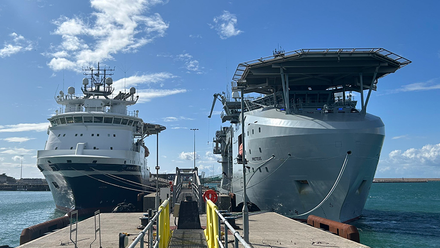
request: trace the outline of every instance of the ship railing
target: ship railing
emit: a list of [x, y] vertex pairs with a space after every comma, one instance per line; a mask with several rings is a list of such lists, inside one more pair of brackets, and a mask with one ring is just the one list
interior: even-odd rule
[[84, 108], [78, 108], [72, 111], [67, 111], [63, 108], [59, 108], [61, 109], [57, 109], [55, 115], [63, 114], [68, 113], [72, 114], [77, 113], [91, 113], [89, 112], [97, 113], [97, 115], [103, 115], [100, 113], [117, 114], [121, 114], [122, 116], [137, 117], [139, 116], [139, 112], [138, 110], [130, 111], [125, 111], [125, 113], [115, 113], [110, 111], [110, 109], [106, 109], [93, 111], [85, 111]]
[[[170, 214], [169, 199], [166, 199], [160, 206], [156, 213], [153, 217], [149, 216], [149, 221], [147, 225], [138, 235], [134, 240], [128, 247], [131, 248], [136, 248], [138, 243], [140, 248], [144, 248], [145, 240], [145, 236], [148, 240], [148, 247], [155, 247], [164, 248], [168, 247], [169, 242], [171, 238], [172, 234], [170, 227]], [[154, 223], [156, 223], [156, 229], [157, 231], [156, 236], [153, 236]]]
[[332, 56], [330, 55], [339, 56], [344, 54], [348, 55], [356, 53], [357, 54], [361, 53], [378, 55], [394, 61], [400, 64], [402, 67], [407, 65], [412, 62], [405, 58], [383, 48], [334, 48], [332, 49], [300, 49], [292, 51], [286, 52], [283, 51], [279, 53], [274, 54], [271, 56], [264, 57], [246, 62], [240, 63], [237, 67], [232, 80], [232, 87], [236, 87], [238, 81], [242, 79], [242, 77], [246, 78], [247, 75], [244, 75], [248, 66], [256, 64], [261, 64], [266, 63], [269, 61], [283, 60], [287, 57], [298, 57], [306, 55], [319, 55]]
[[[239, 247], [239, 244], [246, 248], [251, 248], [252, 246], [245, 241], [241, 236], [238, 231], [234, 229], [234, 228], [227, 220], [218, 209], [218, 207], [210, 200], [206, 198], [206, 217], [207, 221], [206, 228], [204, 231], [207, 242], [208, 248], [216, 248], [220, 247], [223, 248], [228, 247], [228, 233], [231, 232], [234, 237], [234, 247]], [[224, 225], [224, 238], [222, 243], [221, 230], [221, 226], [222, 222]]]

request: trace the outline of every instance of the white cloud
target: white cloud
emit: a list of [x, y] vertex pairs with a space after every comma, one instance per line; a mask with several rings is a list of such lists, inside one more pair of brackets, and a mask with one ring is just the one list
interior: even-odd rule
[[405, 138], [407, 138], [407, 135], [400, 135], [402, 136], [398, 136], [392, 137], [393, 140]]
[[221, 39], [226, 39], [231, 37], [236, 36], [243, 32], [243, 31], [239, 30], [236, 28], [237, 22], [237, 17], [233, 14], [227, 11], [223, 11], [223, 14], [213, 19], [214, 25], [210, 25], [213, 29], [217, 30], [217, 32], [219, 35]]
[[188, 90], [184, 89], [166, 89], [162, 90], [152, 89], [144, 89], [146, 90], [141, 90], [137, 91], [138, 96], [139, 94], [139, 99], [138, 103], [141, 103], [148, 102], [155, 98], [168, 96], [177, 94], [182, 93], [184, 93]]
[[8, 35], [12, 37], [12, 42], [7, 43], [7, 42], [4, 43], [4, 47], [0, 49], [0, 58], [9, 57], [12, 55], [20, 52], [29, 51], [33, 49], [33, 45], [31, 41], [27, 40], [22, 36], [15, 33], [10, 33], [12, 34]]
[[178, 118], [174, 117], [166, 117], [162, 119], [165, 121], [163, 122], [173, 122], [178, 120]]
[[127, 78], [123, 78], [118, 80], [113, 83], [113, 87], [115, 88], [115, 92], [116, 92], [133, 87], [144, 84], [159, 83], [164, 81], [168, 79], [176, 78], [177, 77], [170, 73], [164, 72], [160, 72], [162, 73], [157, 73], [141, 75], [142, 76], [135, 75]]
[[70, 18], [62, 16], [53, 22], [57, 27], [52, 34], [61, 36], [62, 42], [56, 47], [52, 53], [45, 53], [52, 58], [48, 64], [50, 68], [56, 71], [64, 69], [73, 70], [78, 70], [82, 67], [113, 59], [113, 55], [122, 52], [134, 52], [141, 47], [159, 37], [163, 37], [169, 26], [162, 18], [159, 14], [155, 13], [148, 16], [144, 15], [151, 6], [164, 2], [156, 0], [151, 1], [141, 0], [92, 0], [91, 5], [95, 11], [91, 14], [93, 21], [84, 19], [77, 17]]
[[[194, 152], [182, 152], [179, 154], [179, 158], [182, 160], [194, 160]], [[196, 159], [197, 161], [200, 157], [198, 153], [196, 151], [195, 156], [196, 154]]]
[[421, 148], [411, 148], [404, 151], [400, 150], [395, 150], [389, 153], [387, 158], [384, 159], [379, 162], [378, 173], [386, 174], [390, 177], [435, 177], [440, 176], [439, 166], [440, 168], [440, 143], [433, 145], [429, 144], [424, 146]]
[[204, 67], [200, 67], [199, 65], [199, 61], [194, 59], [193, 60], [193, 56], [187, 53], [183, 53], [185, 54], [180, 54], [176, 56], [175, 55], [176, 60], [185, 62], [184, 63], [184, 67], [187, 71], [187, 73], [191, 73], [202, 74], [204, 69]]
[[23, 148], [4, 148], [0, 153], [3, 154], [18, 155], [29, 154], [33, 151], [32, 150]]
[[435, 90], [440, 89], [440, 84], [438, 81], [440, 80], [437, 78], [433, 78], [435, 79], [431, 79], [425, 82], [419, 82], [406, 85], [404, 85], [400, 88], [395, 90], [394, 92], [407, 92], [418, 91]]
[[12, 159], [14, 161], [20, 161], [23, 160], [21, 161], [25, 160], [23, 158], [25, 157], [17, 155], [15, 156], [13, 156]]
[[[10, 137], [8, 138], [7, 138], [2, 139], [8, 142], [16, 142], [20, 143], [28, 141], [33, 139], [35, 138], [21, 137]], [[47, 123], [46, 126], [47, 128]]]
[[193, 118], [183, 117], [185, 116], [182, 116], [178, 117], [167, 117], [163, 118], [164, 122], [173, 122], [181, 120], [194, 120]]
[[41, 132], [46, 131], [49, 125], [46, 121], [45, 123], [23, 123], [12, 125], [8, 125], [0, 126], [0, 133], [11, 132], [19, 132], [32, 131]]

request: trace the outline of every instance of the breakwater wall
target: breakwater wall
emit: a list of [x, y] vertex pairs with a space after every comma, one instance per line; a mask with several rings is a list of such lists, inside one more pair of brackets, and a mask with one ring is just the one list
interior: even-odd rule
[[0, 184], [0, 191], [49, 191], [50, 189], [48, 185], [46, 184]]
[[432, 181], [440, 181], [440, 178], [374, 178], [373, 183], [422, 183]]

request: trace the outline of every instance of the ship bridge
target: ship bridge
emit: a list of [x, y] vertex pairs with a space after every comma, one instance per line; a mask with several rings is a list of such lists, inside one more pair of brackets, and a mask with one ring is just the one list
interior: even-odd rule
[[[240, 86], [244, 87], [244, 93], [260, 93], [266, 95], [280, 93], [286, 108], [286, 112], [292, 111], [290, 107], [292, 93], [335, 92], [355, 91], [360, 93], [362, 112], [365, 113], [367, 104], [372, 90], [376, 90], [378, 79], [383, 77], [409, 64], [410, 60], [382, 48], [352, 48], [348, 49], [302, 49], [289, 52], [279, 51], [274, 51], [273, 56], [263, 58], [239, 64], [233, 77], [232, 84], [233, 91], [238, 91]], [[365, 102], [364, 100], [364, 90], [369, 90]], [[345, 95], [342, 99], [346, 99]]]

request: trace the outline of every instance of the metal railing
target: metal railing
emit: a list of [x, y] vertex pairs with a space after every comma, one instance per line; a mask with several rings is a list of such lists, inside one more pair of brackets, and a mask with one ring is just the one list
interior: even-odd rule
[[182, 169], [176, 168], [176, 175], [173, 184], [173, 206], [176, 204], [180, 196], [183, 185], [183, 181], [184, 181], [182, 177], [187, 176], [191, 176], [192, 180], [191, 186], [192, 192], [195, 197], [198, 204], [199, 212], [200, 213], [202, 213], [203, 200], [202, 197], [202, 185], [200, 179], [198, 175], [198, 168], [192, 169]]
[[[234, 237], [234, 247], [238, 248], [240, 243], [246, 248], [251, 248], [252, 246], [245, 241], [226, 219], [219, 211], [217, 206], [210, 200], [206, 199], [206, 213], [207, 223], [206, 228], [204, 231], [207, 242], [209, 248], [228, 248], [228, 230], [232, 233]], [[224, 224], [224, 231], [225, 235], [223, 244], [220, 233], [221, 229], [221, 222], [225, 223]]]
[[[169, 199], [166, 199], [161, 205], [156, 213], [152, 218], [150, 216], [149, 222], [145, 228], [140, 232], [133, 242], [127, 247], [134, 248], [139, 242], [140, 248], [144, 248], [145, 239], [145, 235], [148, 235], [148, 247], [160, 248], [164, 248], [168, 247], [169, 242], [171, 238], [170, 221], [170, 214]], [[157, 225], [156, 227], [157, 233], [154, 240], [153, 233], [153, 225], [156, 221]]]

